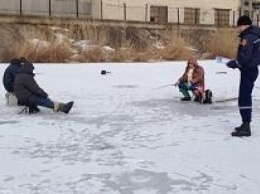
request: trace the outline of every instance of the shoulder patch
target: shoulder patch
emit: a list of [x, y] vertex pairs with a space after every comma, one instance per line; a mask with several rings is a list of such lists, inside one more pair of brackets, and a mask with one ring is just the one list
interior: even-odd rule
[[242, 39], [241, 41], [241, 45], [245, 46], [246, 44], [247, 46], [248, 41], [246, 39]]

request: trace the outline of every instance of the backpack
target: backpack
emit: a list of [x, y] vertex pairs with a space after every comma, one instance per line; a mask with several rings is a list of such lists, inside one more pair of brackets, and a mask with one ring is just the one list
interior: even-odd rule
[[212, 104], [213, 102], [213, 94], [211, 90], [209, 89], [208, 88], [205, 92], [205, 97], [203, 101], [203, 104]]

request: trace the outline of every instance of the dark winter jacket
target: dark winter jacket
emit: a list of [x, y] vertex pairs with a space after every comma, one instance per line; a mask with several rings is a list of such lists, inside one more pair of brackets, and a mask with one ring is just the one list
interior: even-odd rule
[[260, 28], [254, 26], [250, 26], [242, 32], [240, 34], [240, 45], [238, 46], [237, 57], [237, 64], [238, 66], [241, 70], [246, 69], [250, 69], [256, 67], [258, 66], [256, 65], [260, 65]]
[[4, 88], [5, 88], [7, 92], [13, 92], [14, 90], [14, 83], [15, 77], [21, 66], [21, 60], [17, 59], [12, 59], [10, 64], [5, 70], [3, 77], [3, 82]]
[[14, 92], [19, 101], [21, 105], [33, 105], [38, 104], [37, 99], [37, 97], [41, 97], [46, 98], [48, 97], [47, 93], [42, 89], [39, 87], [34, 78], [33, 68], [34, 70], [34, 68], [32, 64], [28, 63], [28, 64], [23, 65], [18, 72], [15, 79], [14, 84]]

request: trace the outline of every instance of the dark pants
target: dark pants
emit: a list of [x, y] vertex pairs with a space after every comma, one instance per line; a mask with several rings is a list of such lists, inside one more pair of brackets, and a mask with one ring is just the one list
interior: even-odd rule
[[40, 106], [53, 109], [54, 107], [54, 103], [48, 98], [41, 97], [34, 95], [30, 97], [28, 98], [30, 99], [24, 100], [20, 100], [18, 104], [20, 105], [33, 107], [38, 106]]
[[258, 76], [258, 67], [250, 69], [241, 71], [241, 76], [240, 80], [239, 93], [238, 104], [240, 113], [242, 120], [242, 122], [251, 122], [252, 112], [252, 91], [254, 87], [254, 83], [256, 80]]
[[53, 109], [54, 108], [54, 104], [49, 98], [37, 97], [37, 105], [40, 106]]

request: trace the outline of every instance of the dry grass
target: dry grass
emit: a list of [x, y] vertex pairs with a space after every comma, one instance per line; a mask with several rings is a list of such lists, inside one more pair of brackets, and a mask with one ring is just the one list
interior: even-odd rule
[[90, 49], [86, 51], [84, 51], [80, 54], [80, 58], [81, 62], [103, 62], [105, 61], [103, 52], [101, 48], [100, 47], [97, 47]]
[[218, 30], [213, 32], [209, 34], [209, 36], [207, 40], [205, 40], [203, 44], [207, 51], [213, 54], [213, 55], [217, 55], [230, 58], [234, 58], [235, 57], [237, 48], [238, 40], [237, 32], [233, 29], [220, 29]]
[[117, 48], [113, 54], [111, 60], [111, 61], [116, 62], [126, 62], [126, 61], [131, 59], [131, 55], [132, 51], [131, 49], [125, 49], [125, 48], [123, 49]]
[[64, 28], [68, 29], [69, 32], [68, 37], [73, 39], [76, 40], [91, 40], [94, 44], [98, 45], [102, 45], [106, 44], [108, 35], [108, 29], [105, 27], [100, 26], [93, 24], [83, 23], [83, 22], [80, 24], [74, 22], [73, 24], [73, 22], [68, 24], [65, 26], [61, 26]]
[[22, 33], [22, 37], [17, 44], [15, 44], [12, 48], [13, 57], [14, 56], [22, 56], [33, 62], [65, 62], [69, 59], [72, 54], [71, 49], [72, 51], [71, 46], [69, 42], [65, 40], [61, 41], [52, 31], [45, 28], [39, 27], [30, 28]]
[[[220, 29], [209, 33], [204, 31], [202, 36], [197, 32], [188, 31], [185, 35], [175, 30], [168, 31], [161, 33], [159, 39], [150, 39], [147, 35], [148, 30], [135, 36], [137, 41], [131, 39], [127, 39], [126, 33], [123, 32], [123, 29], [117, 29], [113, 28], [117, 39], [121, 42], [115, 46], [115, 51], [106, 51], [101, 47], [113, 41], [109, 38], [116, 38], [110, 35], [112, 31], [107, 27], [84, 23], [80, 24], [71, 22], [66, 24], [57, 22], [52, 28], [44, 26], [40, 26], [30, 25], [23, 27], [24, 29], [17, 32], [10, 33], [12, 29], [4, 30], [0, 30], [1, 37], [5, 37], [6, 42], [11, 44], [1, 44], [6, 46], [1, 52], [2, 60], [9, 60], [15, 56], [23, 56], [34, 62], [68, 62], [72, 60], [80, 62], [105, 62], [110, 61], [117, 62], [134, 61], [143, 62], [153, 60], [186, 60], [191, 57], [198, 57], [198, 52], [191, 49], [195, 47], [202, 53], [207, 52], [214, 56], [218, 55], [231, 58], [235, 57], [237, 45], [237, 35], [235, 30], [231, 29]], [[84, 49], [79, 49], [72, 43], [70, 39], [75, 41], [84, 40], [90, 40], [95, 47]], [[158, 40], [163, 43], [164, 48], [156, 48], [155, 44]], [[139, 33], [138, 30], [133, 30], [133, 33]], [[60, 38], [61, 33], [64, 38]], [[15, 42], [15, 44], [10, 43]]]
[[174, 30], [174, 31], [165, 32], [167, 33], [164, 36], [166, 40], [167, 41], [164, 49], [159, 50], [160, 55], [162, 59], [167, 60], [186, 60], [191, 57], [194, 57], [196, 53], [192, 50], [192, 46], [187, 43], [184, 38], [178, 32]]

